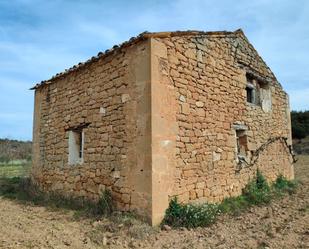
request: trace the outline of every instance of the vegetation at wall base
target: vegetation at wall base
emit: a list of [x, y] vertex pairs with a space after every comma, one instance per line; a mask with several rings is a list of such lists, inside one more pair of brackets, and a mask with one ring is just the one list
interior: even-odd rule
[[[239, 215], [249, 208], [255, 205], [265, 205], [270, 203], [272, 199], [282, 197], [285, 193], [292, 194], [295, 192], [297, 186], [296, 182], [288, 180], [281, 175], [277, 177], [276, 181], [270, 186], [268, 184], [264, 176], [258, 171], [255, 179], [246, 186], [240, 196], [227, 198], [223, 200], [220, 204], [212, 204], [208, 203], [200, 204], [182, 204], [178, 202], [176, 198], [172, 199], [166, 212], [165, 217], [162, 223], [174, 227], [184, 227], [191, 228], [208, 226], [216, 221], [217, 217], [223, 213], [234, 215]], [[83, 198], [75, 198], [61, 195], [58, 193], [51, 193], [47, 194], [40, 191], [38, 187], [33, 184], [29, 178], [17, 177], [11, 178], [0, 178], [0, 196], [7, 198], [14, 199], [19, 201], [30, 202], [35, 205], [39, 205], [46, 206], [53, 209], [65, 209], [74, 210], [76, 214], [74, 218], [85, 217], [113, 217], [115, 213], [113, 203], [111, 192], [107, 190], [103, 192], [101, 197], [97, 203], [91, 202]]]
[[182, 204], [177, 201], [177, 198], [173, 198], [170, 202], [168, 209], [166, 210], [165, 217], [162, 223], [174, 227], [185, 227], [189, 228], [198, 227], [205, 227], [215, 222], [218, 216], [223, 213], [234, 215], [239, 215], [250, 207], [257, 205], [266, 205], [270, 203], [272, 199], [280, 197], [286, 193], [291, 194], [295, 192], [297, 186], [296, 182], [288, 180], [280, 174], [275, 181], [270, 187], [262, 173], [258, 171], [256, 177], [253, 181], [249, 182], [243, 190], [242, 195], [235, 197], [226, 198], [219, 204], [211, 204], [207, 203], [201, 204]]
[[170, 201], [169, 208], [166, 210], [166, 214], [163, 223], [170, 225], [174, 227], [187, 227], [189, 228], [202, 226], [206, 226], [214, 222], [217, 216], [220, 211], [216, 204], [193, 205], [189, 204], [185, 205], [178, 203], [177, 199], [175, 198]]
[[271, 201], [272, 197], [270, 186], [268, 184], [265, 178], [261, 173], [262, 172], [258, 171], [255, 179], [247, 184], [247, 186], [243, 189], [242, 194], [250, 205], [258, 205], [267, 204]]
[[112, 200], [111, 192], [108, 190], [104, 190], [98, 202], [92, 202], [87, 199], [68, 196], [64, 196], [57, 192], [43, 193], [37, 186], [33, 184], [30, 178], [26, 177], [12, 177], [10, 178], [0, 178], [0, 196], [7, 198], [12, 199], [23, 202], [29, 202], [35, 205], [39, 205], [46, 206], [52, 209], [65, 209], [72, 210], [76, 211], [76, 218], [83, 216], [91, 217], [106, 216], [110, 215], [114, 212], [114, 208]]

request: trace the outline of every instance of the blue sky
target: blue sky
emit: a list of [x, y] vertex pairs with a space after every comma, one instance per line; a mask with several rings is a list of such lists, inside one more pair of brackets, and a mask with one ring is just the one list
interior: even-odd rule
[[172, 1], [162, 0], [126, 1], [116, 0], [112, 1], [96, 0], [54, 0], [50, 1], [28, 0], [0, 0], [0, 137], [6, 137], [31, 141], [32, 133], [33, 92], [28, 90], [31, 86], [40, 81], [49, 78], [53, 75], [108, 48], [144, 31], [165, 31], [194, 29], [207, 31], [222, 30], [233, 31], [241, 27], [249, 39], [272, 70], [290, 96], [291, 108], [295, 110], [309, 110], [309, 1], [303, 0], [240, 0], [236, 1], [204, 0], [178, 0]]

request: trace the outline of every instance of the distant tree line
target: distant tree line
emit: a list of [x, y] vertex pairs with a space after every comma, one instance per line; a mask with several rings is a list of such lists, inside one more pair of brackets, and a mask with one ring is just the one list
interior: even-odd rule
[[291, 114], [292, 130], [292, 134], [293, 138], [301, 139], [307, 137], [305, 136], [309, 136], [309, 111], [292, 111]]
[[28, 141], [22, 141], [6, 139], [0, 139], [0, 162], [9, 162], [15, 160], [22, 160], [26, 159], [27, 160], [31, 160], [32, 144], [32, 142]]

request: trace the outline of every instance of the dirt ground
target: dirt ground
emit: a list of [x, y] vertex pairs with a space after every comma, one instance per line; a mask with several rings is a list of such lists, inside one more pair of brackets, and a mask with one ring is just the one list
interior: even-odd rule
[[189, 230], [185, 229], [162, 231], [158, 229], [154, 229], [139, 221], [123, 220], [115, 222], [107, 220], [76, 219], [73, 211], [57, 210], [51, 210], [45, 207], [32, 206], [1, 198], [0, 203], [0, 248], [41, 248], [120, 248], [213, 248], [309, 248], [309, 156], [299, 156], [299, 160], [295, 166], [296, 179], [302, 182], [299, 187], [296, 194], [272, 202], [269, 206], [261, 207], [255, 207], [238, 217], [221, 216], [218, 221], [210, 227]]

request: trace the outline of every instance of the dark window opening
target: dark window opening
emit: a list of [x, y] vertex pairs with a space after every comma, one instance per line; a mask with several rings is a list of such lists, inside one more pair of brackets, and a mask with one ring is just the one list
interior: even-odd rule
[[247, 102], [252, 103], [254, 103], [254, 89], [248, 86], [247, 85], [246, 90]]
[[247, 77], [246, 94], [247, 102], [249, 103], [256, 104], [257, 97], [256, 95], [257, 91], [256, 86], [256, 82], [257, 82], [251, 75], [247, 74], [246, 77]]
[[79, 158], [82, 158], [83, 156], [83, 135], [82, 131], [79, 131], [78, 134], [78, 140], [79, 154]]

